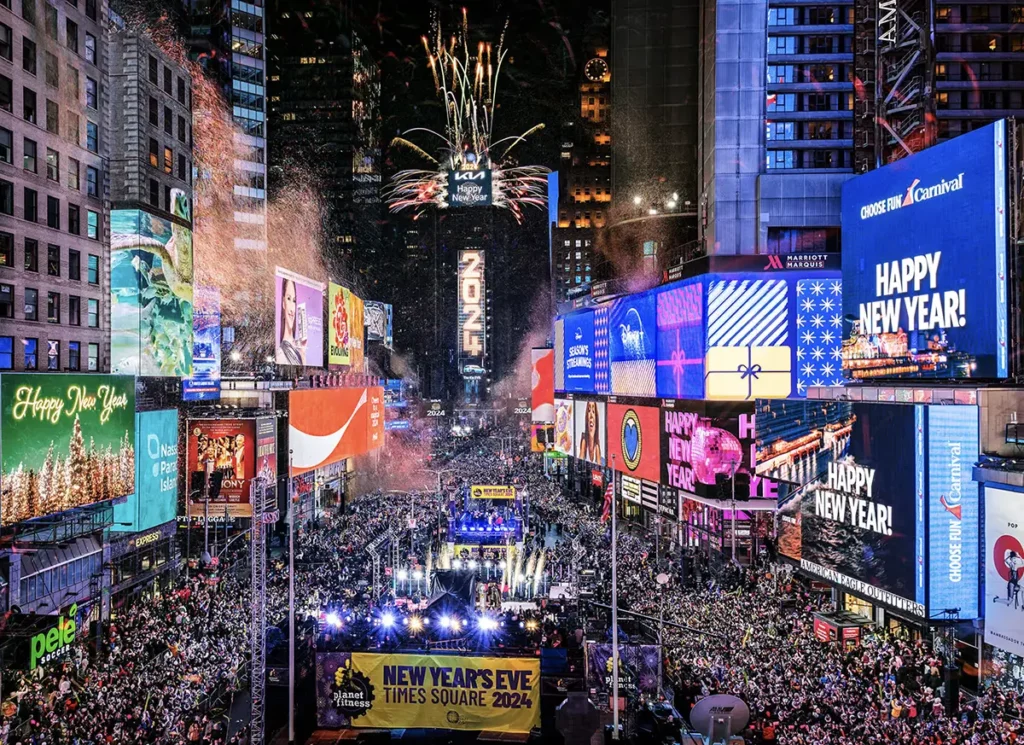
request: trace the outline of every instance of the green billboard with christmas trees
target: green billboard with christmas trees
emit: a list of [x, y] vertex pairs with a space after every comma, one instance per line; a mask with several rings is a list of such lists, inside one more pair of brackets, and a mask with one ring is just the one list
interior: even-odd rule
[[0, 524], [5, 525], [105, 500], [120, 498], [133, 493], [135, 485], [135, 378], [130, 376], [23, 373], [0, 374]]

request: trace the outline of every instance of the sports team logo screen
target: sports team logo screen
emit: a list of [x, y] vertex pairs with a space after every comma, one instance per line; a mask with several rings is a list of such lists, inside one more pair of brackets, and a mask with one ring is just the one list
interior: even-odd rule
[[611, 392], [619, 395], [656, 396], [656, 369], [657, 365], [656, 344], [656, 299], [652, 291], [628, 296], [615, 300], [610, 311], [609, 339], [609, 354], [611, 374]]
[[608, 443], [610, 462], [617, 471], [658, 483], [660, 472], [659, 419], [659, 409], [652, 407], [617, 404], [608, 404]]

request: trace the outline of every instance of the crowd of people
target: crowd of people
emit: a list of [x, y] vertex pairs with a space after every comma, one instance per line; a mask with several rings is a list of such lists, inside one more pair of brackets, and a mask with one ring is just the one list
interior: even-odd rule
[[[666, 697], [684, 717], [699, 698], [718, 693], [734, 694], [748, 703], [752, 720], [743, 734], [752, 742], [791, 745], [985, 745], [1015, 742], [1024, 735], [1024, 699], [1016, 692], [989, 685], [976, 698], [962, 694], [957, 713], [947, 713], [941, 673], [945, 660], [927, 641], [866, 628], [858, 646], [847, 648], [815, 638], [812, 613], [825, 609], [828, 600], [764, 558], [752, 567], [730, 566], [725, 573], [681, 572], [676, 547], [663, 545], [657, 553], [651, 535], [622, 523], [618, 540], [619, 607], [670, 621], [663, 635]], [[5, 676], [0, 731], [1, 745], [100, 745], [185, 742], [206, 745], [247, 744], [246, 728], [230, 721], [231, 699], [247, 682], [249, 593], [247, 571], [223, 566], [215, 574], [201, 570], [180, 578], [176, 589], [128, 607], [105, 630], [99, 649], [83, 633], [65, 658], [31, 672]], [[411, 516], [419, 514], [411, 547], [424, 554], [441, 543], [448, 500], [427, 490], [399, 495], [375, 491], [351, 501], [342, 514], [329, 512], [296, 532], [296, 606], [300, 618], [318, 618], [325, 608], [338, 607], [359, 617], [396, 598], [375, 593], [368, 546], [385, 532], [408, 530]], [[578, 569], [594, 568], [599, 600], [609, 600], [609, 526], [600, 506], [567, 499], [558, 483], [544, 474], [540, 461], [499, 435], [440, 446], [444, 455], [431, 464], [443, 472], [442, 489], [447, 495], [469, 483], [514, 484], [528, 495], [530, 528], [525, 550], [543, 552], [551, 580], [574, 583]], [[278, 552], [268, 571], [268, 621], [280, 621], [286, 608], [287, 562]], [[546, 617], [545, 643], [582, 642], [581, 620]], [[654, 581], [660, 571], [671, 576], [667, 586]]]

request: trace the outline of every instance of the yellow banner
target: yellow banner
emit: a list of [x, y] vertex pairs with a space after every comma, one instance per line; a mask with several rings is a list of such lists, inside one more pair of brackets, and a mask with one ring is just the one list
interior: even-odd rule
[[[361, 712], [349, 717], [350, 726], [372, 728], [419, 728], [528, 733], [540, 723], [540, 681], [539, 658], [486, 658], [437, 655], [351, 653], [351, 678], [364, 681], [358, 687], [369, 697], [362, 704], [349, 707], [352, 713]], [[340, 700], [352, 705], [352, 695], [344, 695]], [[341, 675], [346, 675], [342, 662]]]
[[504, 499], [511, 500], [516, 498], [516, 490], [514, 486], [491, 485], [474, 485], [470, 487], [470, 495], [472, 499]]

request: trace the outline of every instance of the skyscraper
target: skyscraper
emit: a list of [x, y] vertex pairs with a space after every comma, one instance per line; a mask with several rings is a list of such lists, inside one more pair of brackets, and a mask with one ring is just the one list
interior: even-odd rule
[[104, 84], [106, 3], [93, 0], [53, 5], [35, 0], [21, 0], [0, 12], [0, 172], [0, 370], [101, 371], [109, 370], [109, 227], [106, 220], [107, 160], [110, 144], [104, 122], [108, 103]]

